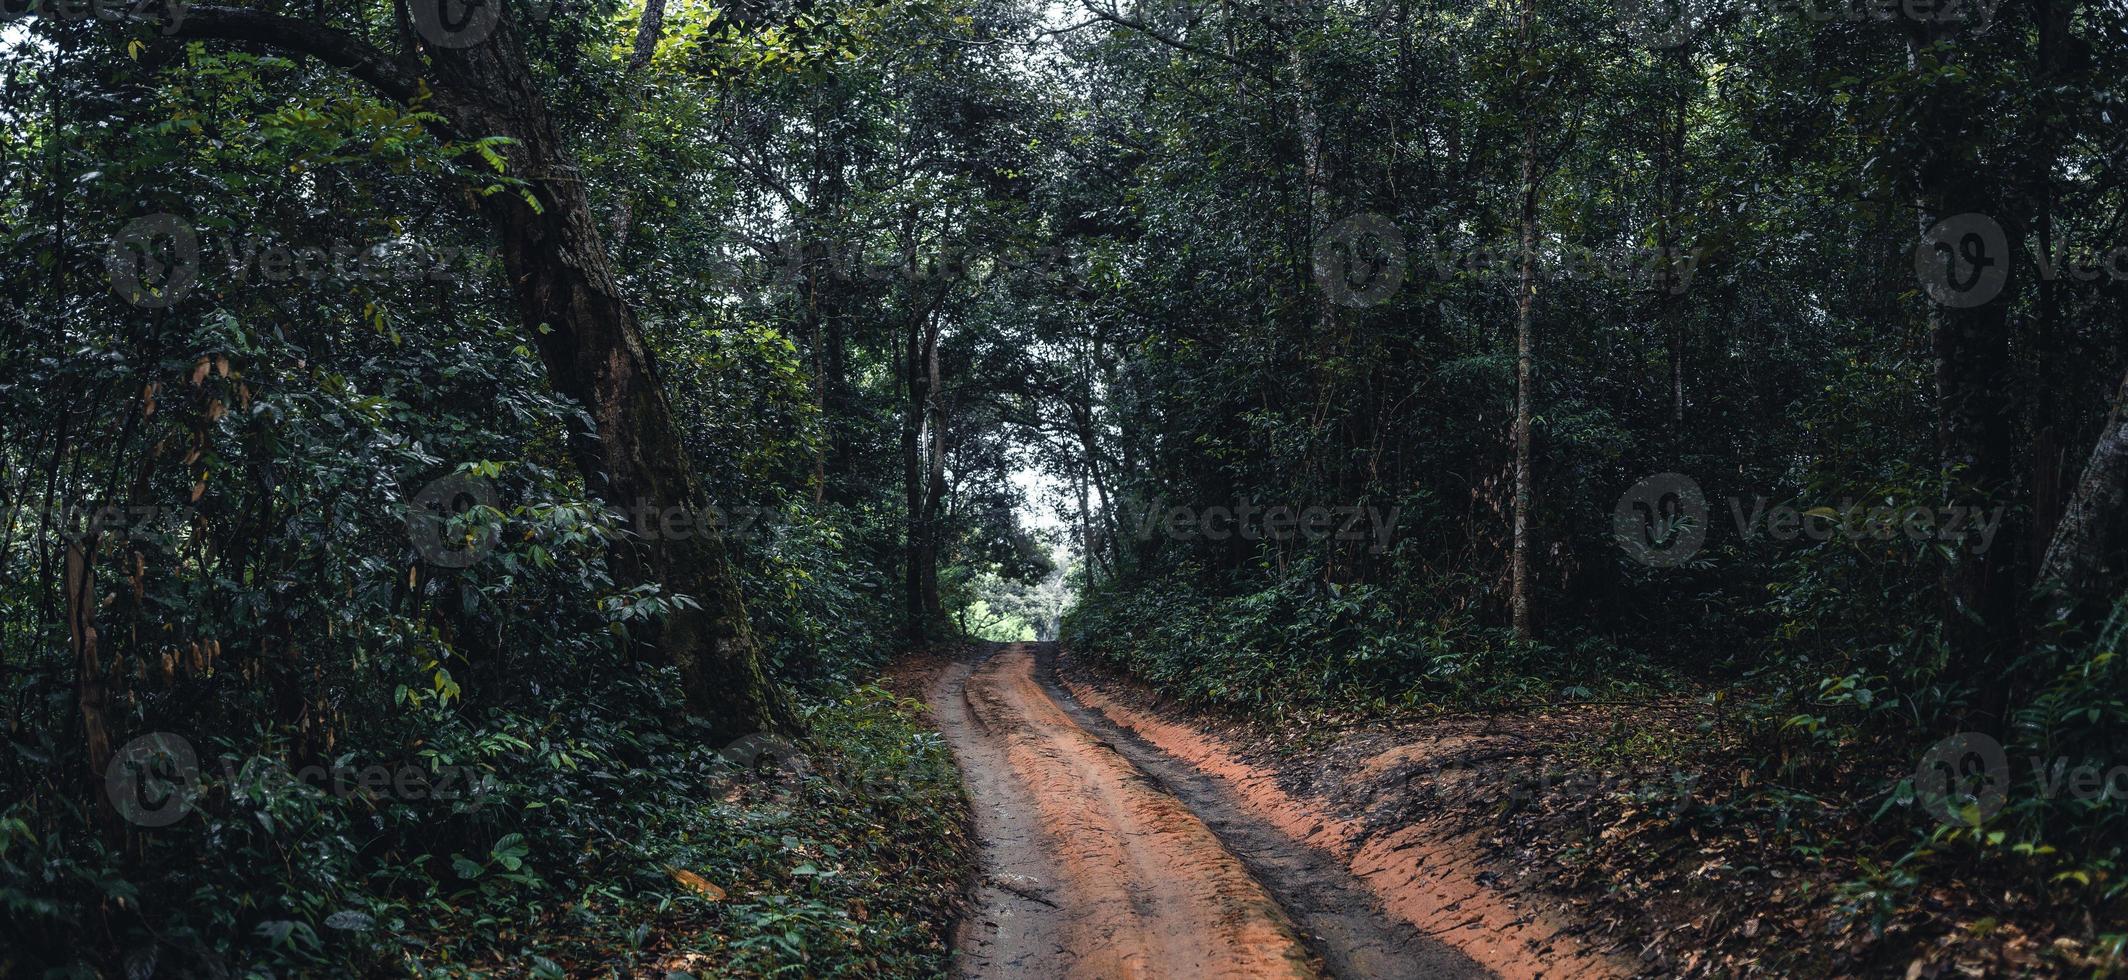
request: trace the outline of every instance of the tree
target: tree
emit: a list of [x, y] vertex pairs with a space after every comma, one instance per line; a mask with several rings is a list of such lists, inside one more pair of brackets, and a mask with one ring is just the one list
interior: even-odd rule
[[2083, 605], [2110, 600], [2120, 591], [2128, 566], [2128, 506], [2128, 414], [2128, 378], [2124, 380], [2113, 409], [2105, 421], [2069, 503], [2044, 554], [2037, 579], [2045, 595], [2044, 613], [2054, 620], [2067, 619]]
[[592, 493], [637, 522], [634, 536], [616, 545], [611, 556], [615, 579], [625, 585], [656, 583], [691, 600], [674, 603], [655, 638], [657, 653], [678, 670], [690, 708], [708, 720], [719, 739], [764, 731], [795, 731], [798, 723], [762, 666], [733, 569], [722, 540], [714, 531], [684, 536], [661, 535], [656, 515], [705, 512], [708, 502], [689, 462], [657, 370], [629, 304], [621, 294], [588, 196], [553, 124], [519, 38], [517, 5], [504, 4], [485, 36], [462, 46], [430, 40], [417, 25], [442, 23], [450, 0], [411, 0], [411, 12], [397, 26], [401, 55], [388, 54], [346, 32], [315, 22], [243, 8], [195, 7], [181, 23], [179, 37], [265, 44], [342, 67], [390, 99], [436, 111], [453, 139], [503, 138], [500, 169], [518, 188], [480, 193], [478, 207], [495, 231], [525, 333], [534, 343], [556, 389], [586, 407], [596, 431], [572, 433], [570, 452]]
[[1534, 497], [1531, 452], [1533, 328], [1532, 314], [1536, 290], [1535, 276], [1538, 198], [1537, 126], [1533, 61], [1535, 57], [1535, 0], [1522, 0], [1517, 19], [1518, 45], [1525, 72], [1520, 161], [1521, 180], [1518, 215], [1520, 249], [1515, 330], [1515, 405], [1513, 427], [1513, 520], [1511, 544], [1511, 626], [1517, 638], [1528, 639], [1532, 634], [1529, 590], [1530, 512]]

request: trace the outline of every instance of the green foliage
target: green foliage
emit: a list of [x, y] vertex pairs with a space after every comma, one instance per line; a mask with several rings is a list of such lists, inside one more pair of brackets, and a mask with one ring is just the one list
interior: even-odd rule
[[[119, 855], [33, 800], [13, 804], [0, 818], [0, 897], [11, 970], [95, 966], [89, 934], [107, 931], [129, 963], [154, 961], [171, 973], [521, 975], [539, 959], [583, 969], [636, 971], [680, 954], [698, 976], [913, 976], [943, 971], [945, 911], [963, 875], [959, 779], [939, 738], [916, 725], [913, 705], [873, 688], [852, 688], [807, 710], [816, 745], [803, 767], [752, 769], [706, 743], [698, 726], [682, 722], [671, 677], [602, 668], [563, 678], [540, 710], [436, 711], [421, 726], [426, 738], [405, 757], [425, 769], [476, 771], [462, 798], [417, 800], [292, 778], [277, 755], [245, 755], [232, 738], [206, 745], [199, 812], [137, 837], [141, 854]], [[685, 886], [673, 869], [688, 870], [722, 890], [714, 899]], [[358, 767], [374, 756], [350, 751], [338, 761]]]
[[1401, 615], [1387, 590], [1373, 585], [1326, 586], [1313, 568], [1297, 565], [1289, 576], [1259, 590], [1224, 596], [1204, 589], [1204, 574], [1188, 569], [1159, 580], [1095, 588], [1066, 616], [1063, 638], [1076, 649], [1134, 673], [1180, 699], [1206, 706], [1265, 715], [1324, 710], [1386, 712], [1433, 708], [1538, 704], [1636, 691], [1654, 679], [1646, 667], [1594, 643], [1570, 652], [1511, 644], [1503, 634], [1453, 617], [1431, 620]]
[[[719, 513], [768, 667], [796, 688], [813, 732], [803, 773], [738, 774], [678, 701], [672, 669], [647, 660], [664, 616], [699, 599], [653, 582], [622, 588], [610, 564], [631, 520], [598, 499], [603, 473], [579, 471], [568, 444], [598, 423], [549, 384], [538, 352], [554, 325], [527, 328], [472, 203], [478, 194], [532, 195], [533, 179], [504, 171], [499, 139], [439, 140], [432, 111], [388, 105], [333, 65], [209, 43], [128, 45], [116, 29], [42, 19], [9, 28], [0, 178], [0, 315], [0, 694], [10, 706], [0, 781], [0, 973], [207, 975], [556, 975], [569, 971], [697, 970], [702, 975], [925, 975], [943, 971], [945, 904], [960, 884], [958, 777], [906, 705], [862, 684], [895, 648], [900, 520], [895, 482], [858, 470], [822, 505], [807, 482], [827, 439], [811, 367], [778, 309], [730, 303], [685, 219], [639, 235], [624, 267], [698, 473]], [[154, 731], [183, 738], [199, 756], [200, 809], [163, 828], [102, 814], [106, 786], [85, 742], [66, 592], [70, 546], [88, 561], [113, 749]], [[659, 65], [633, 152], [593, 190], [657, 188], [656, 166], [701, 164], [700, 58], [726, 54], [741, 73], [801, 58], [816, 73], [832, 31], [758, 29], [739, 52], [676, 7], [673, 45], [696, 54]], [[527, 32], [563, 126], [584, 140], [609, 122], [615, 64], [585, 65], [583, 56], [619, 36], [610, 5]], [[199, 282], [165, 309], [128, 303], [102, 271], [111, 241], [132, 218], [161, 211], [180, 217], [202, 241]], [[435, 538], [473, 561], [440, 561], [414, 523], [422, 492], [448, 478], [492, 487], [493, 497], [437, 523]], [[406, 775], [416, 790], [296, 779], [313, 766]], [[365, 275], [358, 257], [375, 248], [435, 259], [411, 273]], [[309, 274], [268, 274], [263, 256], [278, 249], [323, 253]], [[687, 175], [689, 202], [714, 202], [730, 175]], [[448, 780], [479, 794], [438, 799], [419, 787]], [[89, 524], [106, 504], [147, 519]], [[714, 901], [674, 873], [685, 870], [725, 892]], [[650, 199], [645, 219], [670, 216], [670, 199]]]

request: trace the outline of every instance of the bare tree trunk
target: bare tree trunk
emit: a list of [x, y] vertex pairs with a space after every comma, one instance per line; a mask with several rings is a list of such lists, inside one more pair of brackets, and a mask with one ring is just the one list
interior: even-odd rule
[[1087, 474], [1083, 471], [1075, 475], [1075, 487], [1079, 506], [1082, 543], [1088, 587], [1092, 587], [1096, 581], [1098, 573], [1113, 579], [1113, 571], [1106, 566], [1098, 544], [1092, 513], [1089, 506]]
[[911, 644], [921, 643], [928, 635], [923, 597], [924, 533], [919, 428], [911, 412], [905, 410], [901, 435], [905, 513], [904, 580], [904, 604], [907, 638]]
[[945, 407], [940, 360], [940, 324], [934, 316], [926, 332], [926, 358], [928, 382], [927, 412], [929, 433], [927, 486], [924, 504], [924, 524], [926, 535], [921, 582], [924, 606], [928, 620], [935, 622], [945, 621], [938, 576], [941, 547], [939, 532], [947, 490], [945, 478], [948, 414]]
[[846, 330], [844, 320], [832, 310], [822, 317], [821, 388], [821, 407], [826, 434], [824, 484], [840, 486], [837, 478], [849, 474], [853, 466], [850, 443], [845, 431], [849, 400], [846, 378]]
[[801, 333], [807, 338], [813, 399], [824, 436], [814, 448], [812, 469], [808, 477], [812, 502], [817, 506], [825, 502], [831, 439], [835, 423], [830, 411], [830, 387], [826, 314], [822, 307], [823, 273], [822, 249], [813, 242], [809, 232], [796, 244], [802, 271], [800, 304]]
[[923, 422], [931, 394], [928, 368], [927, 333], [923, 326], [923, 314], [916, 308], [918, 288], [912, 279], [907, 288], [912, 300], [904, 336], [902, 364], [905, 383], [905, 400], [902, 413], [901, 438], [905, 511], [904, 602], [910, 643], [921, 643], [928, 635], [927, 606], [924, 591], [928, 529], [926, 525], [925, 470], [923, 455]]
[[[1536, 124], [1535, 107], [1526, 105], [1521, 156], [1522, 186], [1519, 218], [1521, 251], [1516, 338], [1516, 398], [1513, 431], [1514, 506], [1511, 548], [1511, 620], [1514, 637], [1526, 640], [1532, 635], [1529, 588], [1530, 514], [1533, 495], [1531, 461], [1532, 394], [1532, 316], [1534, 299], [1537, 198]], [[1525, 61], [1531, 54], [1534, 38], [1534, 0], [1523, 0], [1518, 25]]]
[[829, 97], [821, 96], [813, 105], [811, 123], [815, 136], [799, 244], [804, 273], [801, 315], [810, 348], [815, 403], [823, 435], [815, 449], [811, 479], [813, 500], [816, 505], [826, 502], [831, 481], [839, 484], [848, 470], [848, 441], [844, 435], [844, 328], [841, 317], [836, 269], [836, 241], [832, 229], [839, 227], [846, 187], [843, 171], [843, 149], [832, 132]]
[[65, 555], [65, 592], [70, 643], [77, 665], [77, 703], [83, 724], [88, 766], [87, 780], [91, 796], [95, 799], [98, 816], [108, 832], [119, 829], [113, 802], [103, 788], [112, 753], [109, 719], [109, 696], [95, 616], [98, 603], [94, 581], [94, 569], [98, 535], [92, 528], [77, 541], [67, 545]]
[[1112, 498], [1102, 472], [1099, 442], [1093, 423], [1093, 413], [1089, 401], [1072, 400], [1069, 406], [1077, 436], [1086, 461], [1086, 469], [1094, 494], [1093, 502], [1099, 510], [1100, 518], [1095, 526], [1107, 553], [1113, 562], [1120, 561], [1120, 548], [1116, 540], [1115, 513], [1111, 503]]
[[[1662, 151], [1657, 232], [1659, 269], [1657, 301], [1661, 331], [1667, 347], [1672, 426], [1681, 429], [1684, 418], [1684, 340], [1682, 320], [1682, 284], [1677, 274], [1677, 222], [1680, 217], [1688, 98], [1681, 79], [1671, 80], [1679, 89], [1673, 96], [1672, 109]], [[1666, 59], [1680, 75], [1692, 69], [1683, 47], [1665, 52]]]
[[[1303, 176], [1307, 200], [1306, 254], [1311, 260], [1318, 241], [1332, 222], [1332, 161], [1324, 136], [1319, 89], [1303, 57], [1304, 47], [1295, 39], [1288, 60], [1294, 80], [1303, 163]], [[1343, 323], [1335, 296], [1319, 282], [1313, 284], [1314, 336], [1305, 349], [1317, 352], [1310, 360], [1313, 405], [1310, 412], [1310, 429], [1320, 429], [1328, 420], [1332, 401], [1342, 384], [1342, 359], [1336, 356], [1343, 344]], [[1310, 24], [1323, 16], [1323, 4], [1310, 5]], [[1312, 467], [1313, 459], [1303, 463]]]

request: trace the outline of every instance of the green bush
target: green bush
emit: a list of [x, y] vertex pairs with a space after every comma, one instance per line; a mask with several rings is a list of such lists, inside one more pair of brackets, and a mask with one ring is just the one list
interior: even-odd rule
[[[15, 803], [0, 815], [0, 907], [6, 910], [0, 973], [112, 973], [160, 963], [160, 975], [527, 975], [547, 968], [632, 972], [670, 959], [703, 976], [940, 974], [950, 904], [961, 882], [964, 803], [948, 751], [914, 720], [914, 705], [867, 686], [807, 707], [816, 745], [800, 765], [740, 766], [682, 718], [668, 677], [587, 673], [542, 711], [498, 710], [439, 719], [414, 757], [433, 767], [467, 766], [479, 773], [478, 792], [465, 799], [417, 801], [357, 791], [346, 796], [290, 779], [271, 756], [240, 757], [226, 738], [204, 747], [198, 809], [168, 827], [132, 833], [130, 852], [69, 828], [90, 825], [82, 814], [55, 821], [34, 802]], [[109, 942], [124, 962], [101, 962], [90, 950]], [[687, 886], [691, 874], [722, 893]]]
[[1635, 686], [1648, 680], [1648, 670], [1627, 654], [1593, 639], [1568, 650], [1510, 642], [1502, 631], [1480, 629], [1466, 617], [1450, 614], [1429, 618], [1400, 610], [1391, 589], [1376, 585], [1328, 585], [1304, 562], [1258, 588], [1237, 585], [1232, 595], [1208, 587], [1209, 578], [1188, 568], [1160, 579], [1109, 581], [1087, 593], [1066, 617], [1062, 635], [1075, 649], [1133, 674], [1187, 702], [1230, 710], [1279, 714], [1299, 710], [1359, 709], [1383, 712], [1417, 707], [1540, 702]]

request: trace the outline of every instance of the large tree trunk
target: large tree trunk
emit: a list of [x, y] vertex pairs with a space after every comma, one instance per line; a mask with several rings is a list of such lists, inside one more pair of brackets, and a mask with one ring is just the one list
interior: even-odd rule
[[[2128, 494], [2128, 443], [2119, 431], [2124, 410], [2119, 394], [2071, 496], [2059, 392], [2043, 384], [2032, 399], [2032, 534], [2034, 581], [2046, 598], [2045, 612], [2058, 619], [2093, 599], [2112, 599], [2117, 592], [2122, 506]], [[2034, 0], [2031, 18], [2039, 32], [2039, 83], [2035, 91], [2079, 91], [2078, 69], [2088, 64], [2083, 47], [2067, 27], [2077, 12], [2077, 0]], [[2035, 148], [2024, 171], [2024, 193], [2037, 204], [2032, 229], [2048, 262], [2056, 260], [2054, 165], [2060, 158], [2060, 137], [2048, 113], [2035, 113], [2018, 142]], [[2032, 318], [2032, 364], [2041, 378], [2055, 378], [2062, 353], [2062, 290], [2057, 276], [2040, 276], [2038, 305]], [[2063, 524], [2073, 517], [2077, 528]]]
[[[1938, 440], [1945, 504], [1993, 512], [2012, 503], [2009, 352], [2008, 287], [2003, 297], [1970, 309], [1939, 305], [1931, 316], [1936, 362]], [[1942, 577], [1944, 636], [1954, 676], [1984, 692], [1974, 711], [1976, 725], [2001, 726], [2008, 695], [2007, 661], [2015, 626], [2017, 595], [2011, 558], [2017, 548], [2005, 539], [1976, 555], [1973, 541], [1956, 541]], [[1960, 188], [1940, 196], [1935, 218], [1971, 212], [1987, 213], [1987, 199]]]
[[[1931, 328], [1935, 358], [1939, 462], [1945, 504], [1994, 512], [2013, 503], [2015, 484], [2011, 448], [2011, 389], [2008, 309], [2018, 290], [2016, 252], [2025, 225], [2010, 213], [1984, 146], [1934, 145], [1914, 171], [1920, 202], [1920, 228], [1925, 236], [1938, 222], [1965, 215], [1981, 215], [2001, 226], [2004, 241], [1984, 243], [2003, 254], [1986, 256], [2005, 276], [1999, 287], [1980, 293], [1980, 281], [1952, 283], [1951, 289], [1975, 291], [1957, 295], [1932, 291]], [[2012, 556], [2016, 553], [2014, 519], [2012, 531], [1977, 555], [1972, 540], [1955, 542], [1941, 580], [1943, 635], [1951, 678], [1980, 692], [1965, 721], [1968, 727], [2001, 731], [2011, 694], [2007, 671], [2015, 636], [2018, 600]], [[1917, 21], [1906, 25], [1916, 64], [1925, 67], [1938, 56], [1956, 60], [1974, 55], [1960, 48], [1959, 25]], [[1964, 255], [1970, 242], [1947, 243]]]
[[[564, 152], [514, 34], [505, 24], [488, 43], [464, 49], [431, 51], [439, 106], [460, 133], [508, 136], [516, 142], [503, 149], [508, 175], [527, 180], [539, 207], [508, 191], [482, 197], [481, 208], [495, 227], [525, 328], [533, 335], [556, 389], [586, 406], [596, 424], [597, 433], [577, 433], [571, 445], [581, 472], [600, 498], [628, 514], [707, 513], [708, 502], [697, 481], [671, 408], [630, 306], [621, 297], [577, 168]], [[720, 737], [796, 729], [796, 722], [762, 667], [735, 571], [715, 530], [673, 537], [650, 525], [615, 550], [615, 577], [625, 585], [656, 582], [699, 603], [671, 611], [658, 630], [657, 649], [679, 670], [690, 707], [710, 721]]]
[[2086, 603], [2112, 601], [2120, 590], [2128, 567], [2128, 378], [2124, 380], [2114, 406], [2096, 442], [2074, 494], [2060, 518], [2054, 535], [2045, 553], [2038, 577], [2047, 616], [2062, 620]]
[[[344, 32], [299, 19], [228, 7], [194, 7], [184, 22], [183, 35], [263, 43], [316, 56], [403, 102], [419, 101], [443, 116], [452, 135], [462, 139], [502, 135], [514, 142], [499, 148], [509, 176], [529, 184], [480, 197], [479, 207], [495, 229], [525, 331], [534, 340], [556, 390], [584, 405], [597, 431], [572, 433], [569, 450], [593, 493], [634, 520], [673, 511], [699, 516], [707, 506], [633, 312], [620, 294], [580, 174], [562, 146], [512, 24], [516, 7], [505, 4], [501, 21], [489, 36], [468, 47], [427, 46], [428, 64], [387, 54]], [[765, 674], [750, 628], [737, 577], [721, 539], [715, 532], [670, 537], [651, 525], [611, 555], [615, 580], [626, 587], [653, 582], [696, 603], [674, 608], [657, 631], [656, 648], [679, 671], [689, 709], [711, 722], [713, 737], [728, 738], [763, 731], [795, 732], [799, 727], [780, 691]], [[409, 51], [419, 42], [410, 33], [402, 38]]]

